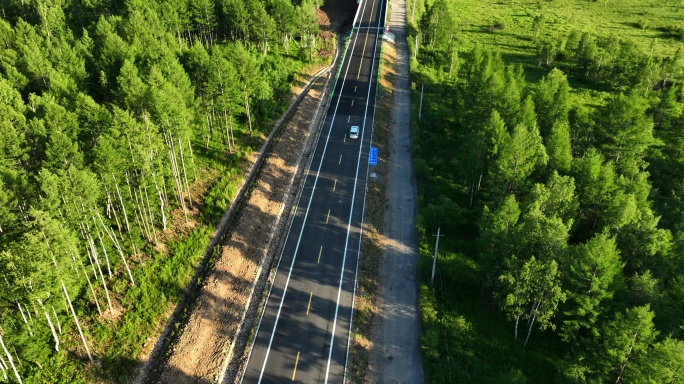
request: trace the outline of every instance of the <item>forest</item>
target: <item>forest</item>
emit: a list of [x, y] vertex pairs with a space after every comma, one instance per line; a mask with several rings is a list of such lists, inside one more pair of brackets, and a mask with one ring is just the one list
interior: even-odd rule
[[0, 286], [0, 382], [46, 383], [131, 382], [142, 352], [154, 342], [173, 306], [179, 300], [221, 216], [226, 212], [243, 174], [238, 167], [247, 154], [257, 150], [291, 100], [291, 83], [304, 68], [324, 60], [317, 51], [336, 44], [320, 38], [317, 16], [318, 0], [183, 0], [160, 1], [1, 0], [0, 11]]
[[[420, 272], [421, 283], [419, 303], [423, 329], [421, 343], [427, 383], [684, 383], [684, 44], [680, 29], [682, 5], [674, 2], [653, 3], [570, 0], [507, 2], [456, 0], [407, 1], [408, 44], [411, 55], [413, 154], [419, 193]], [[430, 280], [437, 229], [445, 236], [440, 239], [434, 284]], [[590, 25], [581, 23], [586, 14], [595, 15]]]

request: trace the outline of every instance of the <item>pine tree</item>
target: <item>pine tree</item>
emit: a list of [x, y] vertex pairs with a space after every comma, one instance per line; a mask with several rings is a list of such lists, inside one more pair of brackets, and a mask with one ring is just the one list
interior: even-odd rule
[[550, 170], [558, 171], [566, 173], [570, 170], [572, 163], [572, 152], [569, 125], [565, 120], [556, 120], [552, 127], [550, 132], [545, 141], [545, 146], [549, 156], [549, 160], [548, 165]]
[[537, 84], [534, 96], [534, 104], [541, 134], [544, 137], [548, 137], [551, 130], [557, 122], [563, 122], [567, 121], [569, 108], [569, 92], [570, 88], [567, 80], [567, 76], [560, 70], [554, 68]]
[[514, 129], [511, 135], [507, 135], [501, 147], [500, 154], [496, 161], [490, 179], [490, 193], [494, 196], [512, 193], [522, 186], [534, 170], [546, 164], [548, 160], [548, 157], [537, 128], [536, 124], [529, 126], [519, 124]]
[[515, 232], [515, 228], [518, 222], [521, 212], [520, 208], [516, 200], [514, 195], [509, 195], [493, 212], [485, 205], [479, 224], [480, 235], [477, 240], [478, 257], [483, 270], [483, 286], [490, 284], [494, 279], [500, 275], [500, 271], [504, 268], [504, 259], [513, 251]]
[[565, 340], [571, 342], [585, 337], [594, 338], [599, 337], [599, 331], [596, 326], [598, 319], [602, 313], [604, 302], [612, 298], [622, 276], [622, 265], [619, 250], [617, 249], [615, 239], [605, 232], [594, 237], [584, 244], [573, 246], [567, 257], [567, 283], [566, 287], [568, 294], [561, 335]]
[[600, 147], [602, 151], [608, 159], [616, 164], [619, 171], [627, 176], [632, 176], [645, 166], [643, 162], [643, 157], [648, 147], [654, 144], [653, 129], [653, 122], [646, 114], [647, 103], [641, 98], [633, 94], [629, 95], [619, 94], [608, 103], [604, 112], [598, 132]]

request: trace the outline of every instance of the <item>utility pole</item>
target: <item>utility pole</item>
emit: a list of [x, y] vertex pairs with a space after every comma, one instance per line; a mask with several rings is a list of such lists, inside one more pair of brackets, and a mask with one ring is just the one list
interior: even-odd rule
[[424, 82], [421, 86], [421, 93], [419, 107], [419, 121], [421, 120], [422, 114], [422, 106], [423, 98]]
[[431, 284], [435, 285], [434, 284], [434, 277], [435, 273], [437, 256], [439, 239], [442, 236], [446, 236], [443, 234], [440, 235], [441, 226], [440, 228], [439, 226], [437, 234], [432, 236], [436, 237], [436, 241], [435, 250], [433, 258], [433, 262], [431, 278]]

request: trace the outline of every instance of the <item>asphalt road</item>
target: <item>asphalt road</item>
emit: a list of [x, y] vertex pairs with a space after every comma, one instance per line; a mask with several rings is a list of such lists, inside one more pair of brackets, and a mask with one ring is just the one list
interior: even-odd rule
[[[369, 152], [375, 108], [376, 80], [382, 39], [377, 28], [384, 25], [387, 0], [363, 0], [355, 18], [354, 29], [319, 139], [316, 146], [293, 221], [243, 378], [242, 383], [277, 383], [290, 382], [313, 383], [343, 383], [347, 354], [354, 289], [360, 246]], [[360, 126], [359, 140], [350, 139], [347, 134], [351, 125]]]

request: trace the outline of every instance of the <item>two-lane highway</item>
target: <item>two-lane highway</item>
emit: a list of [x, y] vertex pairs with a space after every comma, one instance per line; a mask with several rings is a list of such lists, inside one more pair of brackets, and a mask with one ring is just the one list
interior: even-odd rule
[[[362, 0], [355, 18], [353, 31], [347, 52], [341, 63], [341, 73], [336, 85], [321, 133], [316, 145], [294, 218], [279, 262], [276, 276], [259, 327], [243, 378], [243, 383], [277, 383], [290, 382], [315, 383], [342, 383], [344, 379], [356, 276], [360, 246], [368, 166], [368, 155], [371, 138], [375, 107], [376, 82], [381, 42], [381, 31], [384, 26], [387, 0]], [[360, 127], [359, 139], [350, 139], [348, 133], [352, 124]]]

